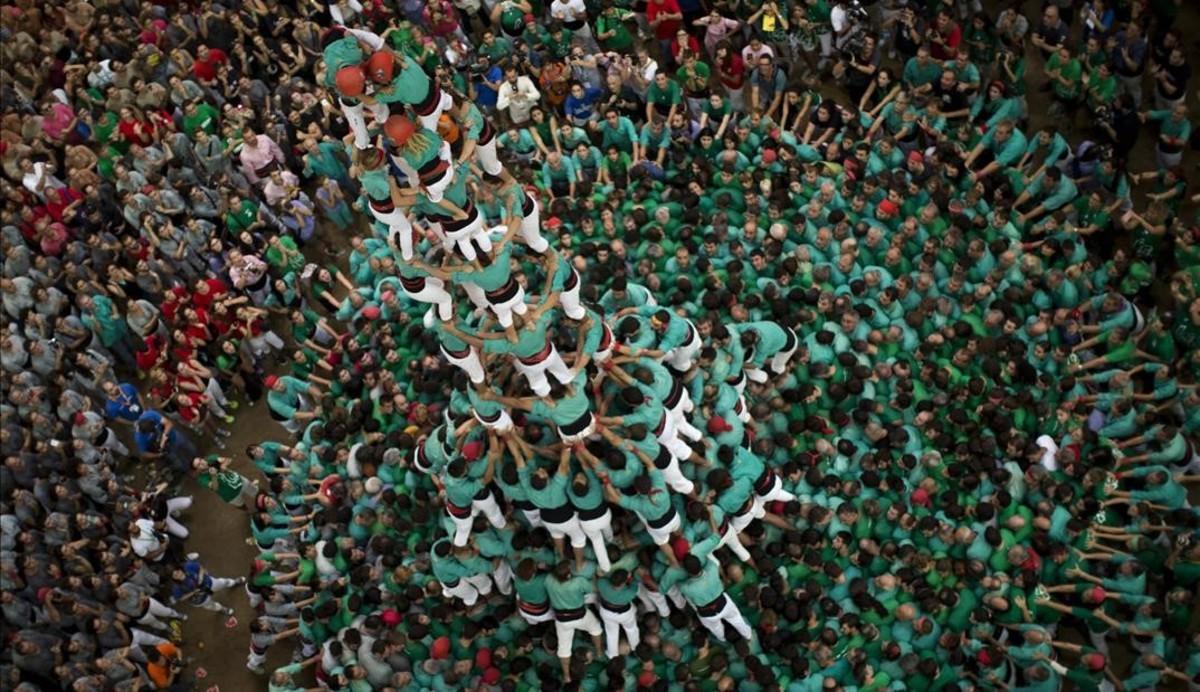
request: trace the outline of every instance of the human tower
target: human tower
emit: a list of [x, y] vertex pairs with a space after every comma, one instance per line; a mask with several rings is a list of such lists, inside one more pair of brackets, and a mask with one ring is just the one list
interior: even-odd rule
[[[383, 35], [335, 27], [324, 42], [324, 82], [337, 96], [352, 133], [352, 170], [375, 221], [372, 232], [388, 243], [396, 261], [396, 274], [375, 287], [387, 304], [402, 294], [429, 307], [423, 323], [437, 334], [441, 354], [460, 371], [445, 421], [414, 444], [409, 466], [429, 476], [443, 498], [447, 535], [433, 544], [431, 563], [445, 595], [473, 607], [493, 590], [516, 594], [518, 612], [529, 623], [554, 621], [565, 675], [575, 631], [582, 630], [596, 638], [608, 628], [607, 655], [616, 655], [619, 627], [636, 646], [635, 598], [665, 613], [667, 593], [682, 607], [686, 600], [717, 639], [726, 640], [725, 623], [749, 640], [752, 631], [724, 589], [714, 551], [723, 546], [749, 561], [738, 535], [756, 518], [786, 526], [783, 519], [766, 511], [767, 502], [793, 500], [769, 465], [752, 451], [743, 388], [783, 373], [799, 342], [793, 330], [769, 321], [729, 326], [717, 356], [716, 377], [701, 375], [702, 335], [686, 316], [657, 306], [652, 294], [618, 291], [619, 311], [607, 315], [581, 300], [582, 279], [575, 267], [542, 236], [539, 197], [519, 185], [498, 158], [496, 130], [473, 103], [440, 87], [416, 62], [391, 49]], [[508, 526], [504, 504], [517, 521], [548, 530], [556, 548], [553, 562], [491, 560], [472, 540], [481, 516], [498, 531]], [[634, 579], [611, 559], [613, 506], [634, 512], [641, 526], [636, 537], [659, 547], [667, 571], [657, 590]], [[503, 224], [489, 227], [474, 200], [482, 186], [490, 186], [503, 207]], [[593, 578], [602, 585], [595, 616]], [[703, 476], [703, 496], [695, 481]]]

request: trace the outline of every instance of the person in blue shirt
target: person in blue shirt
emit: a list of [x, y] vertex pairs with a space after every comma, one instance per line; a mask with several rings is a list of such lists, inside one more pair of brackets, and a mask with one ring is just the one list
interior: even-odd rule
[[585, 127], [594, 131], [598, 126], [598, 115], [595, 106], [602, 96], [602, 90], [595, 88], [588, 88], [576, 81], [570, 88], [570, 92], [564, 102], [564, 110], [569, 121], [577, 127]]
[[503, 71], [500, 66], [491, 64], [489, 57], [485, 54], [479, 54], [475, 68], [471, 72], [472, 78], [473, 100], [475, 105], [482, 109], [490, 111], [496, 108], [499, 87], [503, 79]]
[[171, 470], [178, 474], [186, 472], [197, 453], [195, 445], [182, 431], [178, 430], [173, 422], [156, 410], [147, 410], [140, 415], [135, 424], [134, 442], [141, 459], [151, 460], [162, 459], [167, 463]]
[[233, 614], [235, 610], [220, 603], [213, 598], [214, 592], [221, 591], [245, 583], [245, 577], [231, 578], [214, 577], [195, 559], [190, 559], [171, 571], [171, 598], [174, 603], [185, 601], [193, 606], [229, 615]]
[[108, 379], [102, 386], [106, 397], [104, 404], [104, 414], [107, 420], [131, 424], [137, 421], [143, 412], [140, 396], [136, 388], [132, 384], [126, 383], [118, 384]]

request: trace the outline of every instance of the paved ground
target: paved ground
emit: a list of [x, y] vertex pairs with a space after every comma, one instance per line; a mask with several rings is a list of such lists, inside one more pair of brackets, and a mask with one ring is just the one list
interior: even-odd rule
[[[190, 618], [184, 629], [186, 639], [183, 649], [192, 661], [192, 671], [204, 670], [208, 675], [198, 682], [198, 688], [203, 690], [215, 685], [225, 692], [266, 690], [266, 680], [247, 671], [245, 665], [248, 642], [246, 627], [253, 616], [244, 593], [239, 591], [222, 593], [219, 600], [236, 609], [237, 627], [227, 628], [224, 616], [201, 610], [189, 610]], [[210, 571], [221, 576], [247, 575], [256, 551], [245, 542], [249, 534], [246, 514], [223, 503], [212, 493], [189, 482], [185, 489], [194, 494], [195, 502], [187, 518], [192, 534], [188, 541], [188, 549], [199, 552]], [[243, 450], [247, 444], [266, 439], [287, 440], [287, 433], [267, 415], [264, 402], [253, 408], [244, 407], [239, 411], [225, 454], [236, 459], [235, 467], [249, 477], [258, 478], [256, 469], [246, 460]], [[1029, 66], [1031, 129], [1035, 130], [1049, 124], [1044, 115], [1048, 100], [1035, 89], [1041, 81], [1041, 60], [1031, 54]], [[1200, 68], [1200, 60], [1191, 41], [1200, 25], [1200, 4], [1187, 0], [1179, 22], [1190, 48], [1190, 63]], [[1133, 158], [1133, 170], [1145, 170], [1154, 166], [1152, 149], [1148, 143], [1151, 137], [1144, 133]], [[292, 647], [282, 645], [273, 650], [267, 670], [286, 663]], [[1075, 141], [1085, 124], [1080, 116], [1076, 130], [1067, 136]], [[1036, 2], [1027, 2], [1027, 16], [1037, 17]], [[1188, 170], [1193, 173], [1194, 154], [1189, 151]], [[209, 444], [200, 440], [202, 450]], [[826, 88], [833, 96], [837, 90]]]

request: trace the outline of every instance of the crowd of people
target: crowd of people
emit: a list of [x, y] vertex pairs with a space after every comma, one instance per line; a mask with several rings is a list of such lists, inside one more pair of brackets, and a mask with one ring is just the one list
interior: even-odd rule
[[[19, 690], [192, 689], [198, 681], [181, 625], [193, 607], [228, 615], [243, 592], [256, 615], [230, 632], [249, 641], [248, 666], [269, 690], [328, 689], [1036, 690], [1200, 687], [1200, 519], [1188, 498], [1200, 474], [1200, 232], [1182, 156], [1192, 145], [1190, 44], [1175, 25], [1183, 2], [936, 2], [467, 0], [209, 4], [14, 0], [0, 7], [0, 163], [3, 167], [0, 477], [0, 687]], [[196, 492], [211, 492], [247, 517], [257, 556], [245, 575], [215, 576], [189, 544], [188, 509]], [[242, 450], [226, 444], [238, 415], [261, 403], [277, 425]]]

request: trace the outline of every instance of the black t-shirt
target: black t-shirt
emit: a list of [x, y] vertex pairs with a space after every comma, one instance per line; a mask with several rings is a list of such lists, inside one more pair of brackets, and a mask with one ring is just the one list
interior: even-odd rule
[[951, 85], [947, 88], [943, 87], [941, 80], [933, 84], [933, 94], [939, 100], [941, 111], [945, 113], [953, 112], [962, 110], [968, 106], [968, 98], [966, 94], [958, 90], [957, 83]]
[[1186, 62], [1180, 65], [1163, 64], [1163, 69], [1167, 74], [1168, 80], [1166, 84], [1158, 81], [1158, 93], [1166, 99], [1173, 101], [1183, 96], [1192, 73], [1191, 67]]
[[1050, 27], [1043, 22], [1037, 28], [1035, 32], [1048, 44], [1056, 47], [1062, 45], [1067, 38], [1069, 26], [1060, 19], [1056, 26]]

